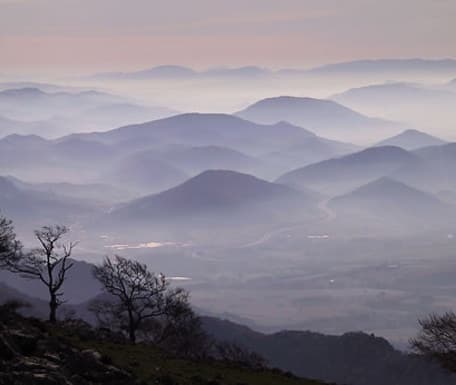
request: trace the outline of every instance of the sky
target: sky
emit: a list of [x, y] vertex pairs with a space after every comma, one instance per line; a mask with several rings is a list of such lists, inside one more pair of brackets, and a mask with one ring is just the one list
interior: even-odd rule
[[216, 66], [256, 65], [274, 68], [293, 67], [304, 68], [326, 63], [369, 58], [423, 57], [428, 58], [456, 57], [456, 0], [450, 0], [165, 0], [0, 0], [0, 73], [19, 71], [53, 71], [84, 72], [112, 70], [136, 70], [162, 64], [179, 64], [201, 69]]

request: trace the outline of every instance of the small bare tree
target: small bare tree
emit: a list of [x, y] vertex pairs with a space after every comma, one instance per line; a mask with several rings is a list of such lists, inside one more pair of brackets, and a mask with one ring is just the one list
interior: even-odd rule
[[410, 343], [414, 351], [437, 361], [444, 367], [452, 372], [456, 372], [456, 313], [449, 312], [442, 315], [432, 314], [425, 319], [419, 321], [421, 329], [417, 337], [411, 340]]
[[73, 267], [73, 263], [69, 259], [76, 244], [75, 242], [61, 243], [61, 239], [70, 231], [67, 227], [59, 225], [47, 226], [35, 231], [35, 235], [40, 244], [40, 247], [22, 255], [19, 259], [9, 265], [8, 269], [14, 273], [18, 273], [22, 276], [29, 279], [38, 279], [47, 287], [49, 294], [49, 321], [53, 323], [57, 321], [57, 308], [64, 302], [62, 298], [64, 294], [63, 287], [68, 271]]
[[229, 342], [220, 342], [215, 345], [215, 354], [216, 358], [223, 361], [234, 362], [246, 367], [253, 369], [262, 369], [267, 366], [267, 362], [262, 356], [255, 352], [249, 350], [235, 343]]
[[0, 268], [8, 269], [8, 268], [16, 263], [20, 257], [22, 249], [22, 244], [16, 239], [16, 235], [11, 221], [3, 217], [0, 217]]
[[137, 331], [146, 321], [162, 316], [179, 303], [187, 298], [187, 292], [181, 289], [171, 289], [168, 282], [163, 274], [155, 274], [149, 271], [145, 264], [118, 256], [112, 260], [108, 257], [99, 265], [94, 268], [94, 275], [102, 284], [106, 292], [115, 298], [97, 301], [92, 308], [96, 311], [102, 309], [103, 314], [98, 314], [111, 319], [113, 315], [121, 329], [126, 329], [129, 338], [132, 343], [136, 343]]

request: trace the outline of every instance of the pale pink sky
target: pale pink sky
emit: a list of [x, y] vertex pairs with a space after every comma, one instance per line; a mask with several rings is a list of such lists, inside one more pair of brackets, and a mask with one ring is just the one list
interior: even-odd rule
[[231, 0], [227, 1], [201, 0], [0, 0], [0, 72], [31, 71], [54, 71], [81, 72], [140, 69], [161, 64], [179, 64], [202, 68], [221, 65], [246, 65], [251, 64], [273, 67], [306, 67], [323, 63], [365, 58], [418, 57], [456, 57], [456, 0]]

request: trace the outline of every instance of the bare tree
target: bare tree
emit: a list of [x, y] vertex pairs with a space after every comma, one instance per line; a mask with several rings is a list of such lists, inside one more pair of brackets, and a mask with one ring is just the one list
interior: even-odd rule
[[54, 323], [57, 319], [56, 313], [59, 306], [64, 302], [62, 298], [64, 294], [63, 287], [67, 273], [73, 266], [73, 262], [69, 259], [76, 244], [75, 242], [61, 243], [61, 239], [70, 231], [67, 227], [59, 225], [47, 226], [35, 231], [35, 235], [40, 244], [40, 247], [22, 255], [14, 264], [10, 264], [9, 269], [13, 272], [18, 273], [22, 276], [29, 279], [38, 279], [47, 287], [49, 294], [49, 321]]
[[421, 329], [417, 337], [410, 341], [411, 345], [415, 352], [429, 357], [437, 361], [444, 367], [452, 372], [456, 372], [456, 313], [449, 312], [442, 315], [432, 314], [425, 319], [419, 321]]
[[98, 315], [113, 320], [109, 315], [116, 317], [115, 321], [122, 328], [126, 329], [129, 338], [132, 343], [136, 341], [138, 329], [147, 321], [164, 315], [174, 306], [187, 298], [187, 292], [181, 289], [171, 289], [164, 275], [150, 272], [145, 264], [118, 256], [112, 260], [108, 257], [99, 265], [94, 268], [94, 275], [102, 284], [106, 292], [113, 296], [115, 300], [98, 301], [91, 309], [103, 309]]
[[16, 239], [16, 235], [11, 221], [3, 217], [0, 217], [0, 268], [6, 268], [6, 269], [17, 262], [20, 257], [22, 249], [22, 244]]
[[175, 303], [169, 307], [165, 315], [156, 320], [155, 325], [146, 325], [142, 328], [144, 333], [153, 332], [151, 340], [158, 345], [177, 356], [195, 359], [203, 358], [209, 356], [210, 350], [212, 348], [213, 342], [204, 330], [201, 319], [193, 310], [187, 298], [183, 300]]
[[215, 345], [215, 354], [216, 358], [225, 361], [234, 362], [249, 368], [254, 369], [262, 369], [267, 366], [267, 362], [262, 356], [255, 352], [253, 352], [235, 343], [229, 342], [220, 342]]

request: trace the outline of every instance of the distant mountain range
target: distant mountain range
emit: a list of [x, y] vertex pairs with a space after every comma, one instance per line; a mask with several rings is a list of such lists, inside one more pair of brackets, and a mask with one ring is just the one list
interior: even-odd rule
[[[236, 156], [239, 167], [234, 170], [243, 171], [256, 171], [262, 167], [262, 163], [272, 163], [260, 173], [266, 177], [273, 177], [297, 164], [301, 165], [310, 163], [328, 156], [334, 156], [348, 153], [357, 147], [349, 144], [325, 139], [305, 129], [286, 122], [280, 122], [273, 124], [259, 124], [230, 115], [224, 114], [208, 114], [190, 113], [175, 116], [138, 125], [127, 126], [102, 133], [76, 135], [89, 140], [97, 141], [125, 149], [133, 150], [154, 149], [162, 154], [163, 158], [168, 162], [183, 164], [177, 158], [185, 156], [190, 161], [188, 168], [195, 166], [196, 157], [200, 157], [199, 162], [208, 162], [207, 165], [221, 166], [231, 168], [235, 164], [226, 160], [228, 150], [232, 161]], [[294, 159], [289, 158], [287, 152], [292, 147], [296, 148]], [[275, 153], [274, 157], [269, 157], [271, 153]], [[246, 156], [251, 158], [247, 163]], [[234, 156], [233, 151], [239, 152]], [[174, 151], [171, 146], [177, 147]]]
[[419, 158], [415, 155], [404, 150], [398, 147], [388, 146], [383, 147], [372, 147], [365, 150], [341, 157], [327, 160], [294, 170], [278, 178], [277, 182], [300, 188], [311, 188], [329, 194], [335, 194], [343, 192], [347, 192], [361, 185], [390, 174], [396, 170], [419, 162]]
[[399, 82], [387, 82], [387, 83], [371, 85], [358, 88], [354, 88], [339, 94], [332, 96], [331, 99], [348, 106], [355, 108], [360, 105], [374, 106], [379, 104], [384, 107], [397, 103], [403, 104], [414, 105], [431, 102], [434, 103], [451, 102], [456, 100], [456, 93], [441, 89], [428, 87], [419, 84]]
[[415, 58], [413, 59], [389, 59], [367, 60], [361, 60], [324, 65], [315, 68], [309, 71], [312, 74], [330, 74], [351, 75], [362, 76], [376, 74], [381, 74], [388, 75], [401, 73], [405, 74], [410, 73], [426, 74], [430, 75], [441, 74], [456, 74], [456, 60], [452, 59], [444, 59], [438, 60]]
[[452, 122], [456, 117], [454, 106], [456, 102], [456, 92], [449, 87], [440, 84], [430, 85], [401, 82], [386, 82], [388, 83], [377, 84], [351, 89], [343, 93], [332, 96], [331, 99], [356, 110], [372, 116], [381, 116], [391, 120], [403, 122], [410, 127], [422, 129], [438, 135], [450, 135], [452, 128]]
[[[4, 185], [5, 191], [12, 187], [22, 192], [15, 194], [16, 200], [4, 200], [5, 209], [13, 219], [19, 218], [17, 210], [28, 205], [21, 205], [21, 197], [38, 206], [28, 208], [34, 219], [34, 212], [49, 214], [40, 208], [47, 206], [36, 198], [50, 192], [58, 197], [60, 217], [53, 212], [46, 218], [71, 218], [75, 211], [79, 217], [91, 218], [86, 207], [106, 208], [123, 201], [122, 207], [116, 206], [105, 219], [120, 223], [122, 218], [132, 222], [186, 221], [199, 216], [203, 221], [219, 219], [238, 222], [242, 217], [246, 224], [273, 223], [271, 217], [283, 223], [319, 217], [315, 213], [326, 210], [318, 201], [349, 193], [382, 177], [389, 177], [412, 188], [437, 195], [444, 191], [448, 197], [456, 188], [456, 175], [452, 166], [456, 159], [454, 146], [439, 139], [415, 130], [409, 130], [362, 151], [354, 145], [325, 139], [304, 128], [282, 121], [271, 124], [260, 124], [233, 115], [189, 113], [140, 124], [130, 125], [103, 132], [73, 134], [53, 140], [47, 140], [35, 135], [13, 135], [0, 139], [0, 175], [13, 175], [26, 182]], [[292, 105], [297, 105], [296, 114], [317, 120], [319, 113], [325, 119], [324, 108], [334, 109], [340, 113], [340, 121], [346, 120], [347, 128], [350, 121], [369, 122], [370, 119], [333, 102], [302, 98], [278, 98], [260, 102], [280, 107], [283, 102], [286, 110]], [[106, 196], [107, 205], [100, 205], [96, 196]], [[234, 200], [230, 202], [223, 191], [228, 191]], [[277, 112], [286, 114], [278, 107]]]
[[185, 79], [211, 77], [224, 77], [255, 78], [259, 76], [308, 76], [324, 74], [357, 75], [381, 74], [386, 75], [410, 73], [427, 74], [433, 75], [437, 73], [442, 74], [456, 75], [456, 60], [450, 59], [434, 60], [417, 58], [415, 59], [395, 59], [361, 60], [337, 63], [320, 66], [309, 69], [303, 69], [285, 68], [276, 70], [255, 66], [247, 66], [235, 68], [211, 68], [206, 70], [198, 71], [190, 68], [177, 65], [162, 65], [143, 70], [128, 72], [122, 72], [100, 73], [89, 77], [90, 79], [105, 80], [136, 80], [159, 79]]
[[232, 148], [251, 153], [254, 151], [258, 152], [276, 148], [296, 142], [296, 140], [303, 141], [315, 134], [286, 122], [266, 125], [257, 124], [228, 114], [220, 114], [188, 113], [136, 125], [130, 125], [102, 133], [82, 134], [83, 137], [108, 143], [119, 144], [123, 142], [131, 147], [143, 145], [145, 141], [162, 145], [180, 144], [193, 146], [214, 145]]
[[5, 89], [0, 91], [0, 137], [15, 133], [24, 134], [37, 134], [42, 136], [55, 137], [62, 136], [71, 132], [92, 131], [107, 129], [129, 123], [136, 123], [173, 115], [176, 111], [161, 107], [149, 107], [136, 104], [124, 98], [92, 90], [86, 91], [61, 91], [59, 86], [44, 85], [46, 90], [55, 89], [60, 91], [52, 92], [47, 92], [35, 87], [12, 89]]
[[379, 142], [376, 146], [395, 146], [400, 147], [407, 150], [413, 150], [425, 147], [431, 146], [442, 145], [446, 143], [444, 140], [417, 130], [409, 129], [397, 135]]
[[357, 143], [361, 142], [365, 143], [398, 131], [402, 125], [380, 119], [368, 117], [330, 100], [285, 96], [261, 100], [236, 113], [237, 116], [262, 124], [272, 124], [282, 121], [286, 121], [309, 129], [321, 136], [341, 140], [347, 140]]
[[90, 77], [91, 79], [106, 80], [136, 80], [159, 79], [186, 79], [206, 77], [236, 77], [240, 78], [251, 77], [255, 77], [269, 74], [271, 71], [263, 68], [252, 66], [247, 66], [236, 68], [213, 68], [203, 71], [196, 71], [190, 68], [176, 65], [162, 65], [148, 69], [132, 72], [116, 72], [96, 74]]
[[[356, 146], [319, 137], [307, 130], [285, 122], [269, 125], [258, 124], [227, 114], [194, 114], [179, 115], [142, 124], [126, 126], [106, 132], [71, 135], [54, 140], [47, 140], [37, 136], [12, 135], [0, 140], [0, 174], [17, 176], [21, 179], [34, 182], [44, 182], [36, 177], [45, 174], [47, 182], [63, 182], [81, 184], [111, 184], [115, 181], [121, 189], [131, 188], [137, 192], [140, 187], [143, 194], [156, 192], [182, 182], [186, 175], [193, 176], [208, 169], [228, 169], [255, 174], [265, 178], [274, 178], [290, 169], [329, 157], [345, 154], [355, 150]], [[171, 175], [165, 178], [165, 166]]]
[[38, 89], [44, 92], [49, 93], [63, 92], [78, 93], [85, 91], [89, 91], [91, 88], [63, 85], [50, 83], [46, 83], [31, 81], [13, 81], [9, 82], [0, 82], [0, 90], [17, 89], [29, 89], [31, 88]]

